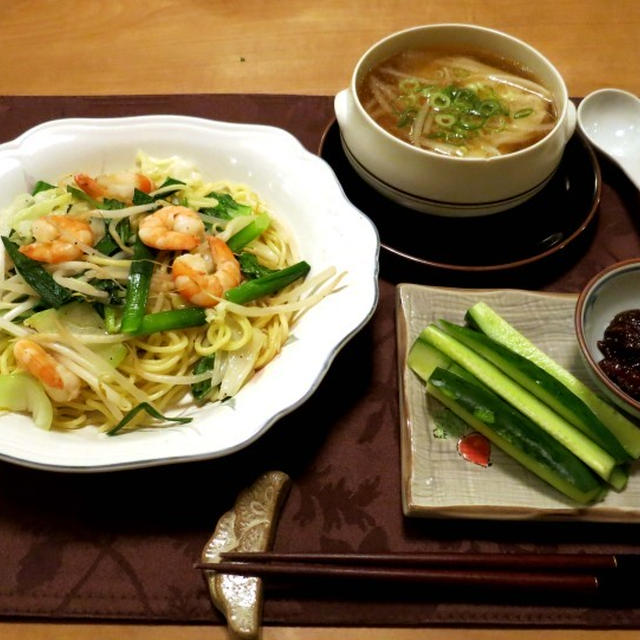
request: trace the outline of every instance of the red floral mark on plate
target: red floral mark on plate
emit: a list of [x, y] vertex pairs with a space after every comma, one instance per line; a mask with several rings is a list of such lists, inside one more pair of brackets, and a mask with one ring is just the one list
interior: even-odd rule
[[491, 445], [488, 439], [478, 432], [473, 432], [461, 437], [457, 444], [457, 449], [459, 453], [465, 460], [484, 467], [488, 467], [490, 463]]

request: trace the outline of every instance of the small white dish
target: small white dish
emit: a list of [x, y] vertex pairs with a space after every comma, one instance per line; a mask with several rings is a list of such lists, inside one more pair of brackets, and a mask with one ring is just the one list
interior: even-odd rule
[[464, 460], [456, 451], [456, 437], [436, 438], [433, 431], [438, 427], [437, 404], [428, 400], [423, 384], [406, 365], [408, 350], [426, 324], [442, 318], [460, 324], [464, 322], [465, 310], [483, 300], [540, 348], [586, 383], [590, 379], [580, 355], [573, 324], [577, 295], [511, 290], [450, 289], [402, 283], [397, 290], [398, 359], [400, 388], [403, 510], [406, 516], [519, 520], [535, 519], [616, 522], [640, 522], [640, 475], [636, 469], [631, 473], [627, 487], [621, 492], [609, 491], [604, 500], [588, 507], [577, 506], [496, 447], [491, 446], [491, 466], [483, 467]]
[[185, 425], [138, 430], [111, 438], [91, 427], [69, 432], [42, 431], [27, 416], [12, 414], [0, 415], [0, 458], [27, 466], [64, 471], [105, 471], [212, 458], [234, 452], [254, 441], [281, 417], [306, 401], [318, 386], [339, 350], [366, 323], [376, 306], [379, 241], [374, 225], [346, 199], [332, 170], [324, 161], [307, 151], [294, 136], [283, 130], [265, 126], [225, 123], [190, 117], [162, 115], [109, 119], [69, 119], [47, 122], [0, 146], [0, 208], [5, 207], [15, 195], [30, 190], [37, 179], [55, 181], [65, 174], [81, 171], [92, 174], [132, 168], [138, 149], [159, 157], [177, 155], [191, 161], [210, 179], [225, 179], [248, 184], [289, 227], [297, 241], [300, 257], [311, 264], [313, 274], [333, 264], [339, 272], [347, 272], [340, 289], [307, 312], [293, 330], [293, 337], [275, 359], [244, 386], [232, 401], [188, 410], [195, 420]]
[[[575, 131], [576, 110], [569, 98], [564, 80], [552, 63], [533, 47], [514, 37], [496, 30], [469, 24], [432, 24], [411, 28], [391, 34], [371, 46], [363, 55], [355, 66], [349, 87], [338, 93], [333, 103], [346, 156], [360, 177], [386, 197], [408, 208], [447, 217], [468, 217], [488, 215], [516, 207], [541, 191], [553, 175], [561, 160], [565, 146]], [[514, 152], [489, 158], [462, 158], [443, 155], [414, 146], [395, 137], [380, 126], [367, 112], [359, 100], [357, 89], [367, 72], [378, 63], [404, 50], [430, 47], [452, 49], [485, 51], [515, 63], [531, 72], [553, 95], [557, 113], [557, 122], [551, 131], [535, 144]]]
[[628, 413], [636, 417], [640, 417], [640, 402], [626, 393], [606, 376], [598, 364], [604, 357], [598, 346], [598, 342], [603, 338], [606, 329], [615, 316], [620, 312], [640, 308], [640, 259], [630, 259], [611, 265], [594, 276], [585, 286], [579, 296], [575, 312], [575, 331], [582, 356], [592, 380], [606, 397]]

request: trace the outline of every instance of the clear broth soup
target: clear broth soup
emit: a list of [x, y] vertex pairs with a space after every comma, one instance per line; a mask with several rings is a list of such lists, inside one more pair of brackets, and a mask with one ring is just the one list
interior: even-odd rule
[[476, 157], [487, 158], [513, 152], [531, 145], [544, 137], [555, 126], [557, 115], [551, 92], [539, 83], [534, 77], [513, 63], [489, 54], [447, 51], [434, 49], [405, 50], [370, 69], [358, 88], [359, 100], [370, 116], [389, 133], [420, 148], [453, 157]]

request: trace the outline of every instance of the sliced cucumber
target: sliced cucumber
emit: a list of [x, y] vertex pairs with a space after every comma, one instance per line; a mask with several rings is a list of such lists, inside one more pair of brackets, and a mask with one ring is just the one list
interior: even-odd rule
[[560, 381], [585, 403], [615, 436], [632, 458], [636, 459], [640, 457], [640, 430], [628, 419], [596, 394], [571, 373], [562, 367], [532, 343], [485, 303], [481, 301], [467, 310], [466, 320], [493, 339], [533, 362]]
[[628, 482], [630, 470], [628, 465], [624, 464], [614, 468], [611, 475], [608, 480], [608, 483], [618, 492], [622, 491], [626, 486]]
[[431, 345], [419, 338], [416, 339], [409, 352], [407, 362], [408, 366], [426, 383], [436, 367], [450, 370], [459, 376], [477, 384], [481, 385], [480, 381], [445, 355], [440, 351]]
[[438, 400], [476, 430], [484, 435], [493, 443], [535, 474], [572, 499], [582, 504], [588, 504], [602, 497], [605, 490], [598, 479], [585, 464], [532, 421], [525, 417], [502, 400], [495, 393], [471, 383], [442, 368], [435, 368], [427, 385], [427, 392]]
[[469, 348], [434, 325], [429, 325], [420, 333], [420, 338], [427, 342], [463, 367], [506, 401], [527, 416], [560, 442], [605, 480], [609, 478], [616, 464], [612, 456], [577, 429], [489, 362]]
[[482, 333], [441, 320], [440, 324], [446, 332], [485, 358], [588, 436], [609, 453], [619, 463], [629, 461], [630, 457], [616, 438], [597, 417], [587, 405], [556, 378], [534, 363]]
[[439, 351], [427, 343], [418, 338], [414, 342], [409, 352], [407, 359], [408, 366], [426, 383], [437, 366], [446, 369], [450, 368], [452, 361]]

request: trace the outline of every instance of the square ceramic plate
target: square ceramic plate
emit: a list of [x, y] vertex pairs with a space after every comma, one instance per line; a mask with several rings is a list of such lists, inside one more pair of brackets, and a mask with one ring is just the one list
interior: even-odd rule
[[208, 180], [225, 179], [246, 184], [260, 196], [272, 213], [288, 226], [297, 243], [299, 256], [312, 266], [311, 275], [333, 265], [338, 273], [346, 274], [338, 289], [302, 316], [281, 353], [242, 388], [232, 401], [182, 409], [195, 419], [187, 425], [137, 430], [111, 438], [90, 427], [69, 432], [41, 431], [28, 416], [7, 414], [0, 415], [0, 458], [25, 465], [65, 471], [103, 471], [219, 457], [240, 449], [257, 439], [278, 419], [304, 402], [316, 389], [341, 347], [367, 322], [377, 303], [378, 237], [374, 225], [347, 200], [332, 170], [324, 161], [307, 151], [292, 134], [273, 127], [219, 122], [183, 116], [159, 115], [108, 119], [65, 119], [45, 123], [0, 146], [0, 209], [5, 208], [15, 195], [30, 190], [38, 179], [56, 182], [61, 176], [82, 171], [92, 175], [132, 169], [139, 149], [157, 158], [177, 155], [195, 165]]
[[484, 467], [467, 462], [458, 454], [456, 437], [435, 437], [434, 430], [438, 432], [438, 413], [444, 409], [427, 396], [421, 381], [406, 365], [408, 350], [422, 329], [428, 324], [441, 318], [461, 324], [467, 309], [478, 301], [484, 301], [539, 347], [585, 382], [589, 380], [579, 353], [573, 325], [574, 310], [577, 296], [513, 290], [465, 290], [402, 284], [397, 287], [397, 327], [401, 429], [403, 509], [406, 516], [500, 519], [553, 519], [619, 522], [640, 521], [640, 473], [633, 473], [626, 489], [619, 494], [611, 490], [603, 501], [588, 507], [578, 507], [495, 447], [491, 447], [491, 465]]

